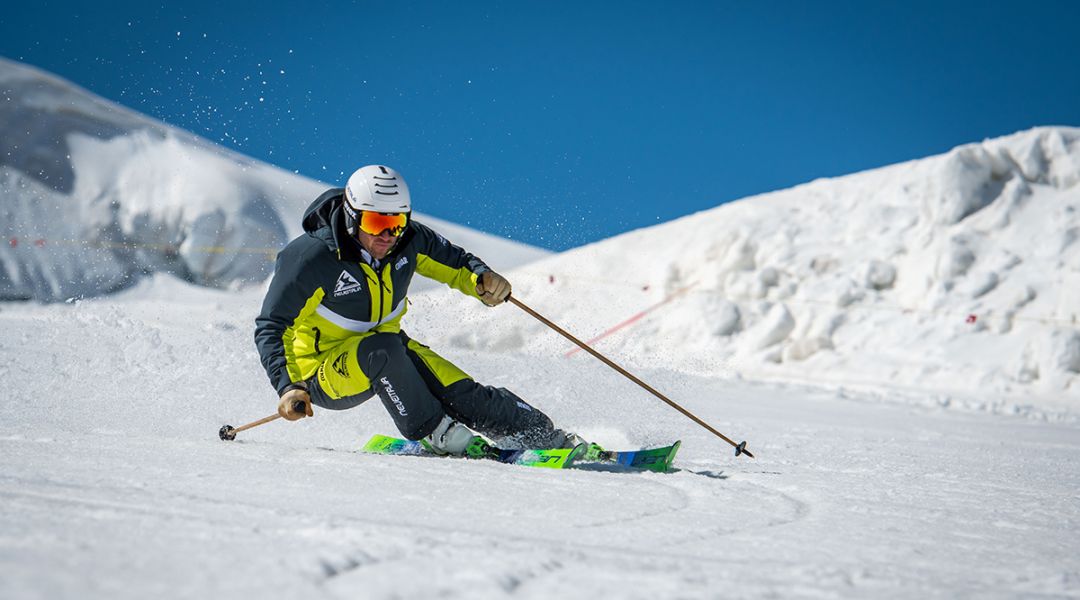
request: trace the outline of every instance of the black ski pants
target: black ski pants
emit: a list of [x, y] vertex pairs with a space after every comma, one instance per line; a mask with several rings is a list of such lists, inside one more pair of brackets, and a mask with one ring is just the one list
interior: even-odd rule
[[[402, 333], [373, 333], [355, 345], [355, 358], [349, 356], [351, 348], [329, 356], [308, 383], [313, 404], [327, 409], [340, 410], [355, 407], [375, 395], [379, 396], [402, 436], [415, 441], [430, 434], [446, 414], [489, 438], [533, 448], [549, 447], [554, 435], [553, 422], [543, 413], [507, 389], [481, 385], [431, 350]], [[361, 373], [352, 378], [357, 381], [367, 381], [368, 388], [345, 396], [334, 389], [347, 389], [349, 371], [354, 359]]]

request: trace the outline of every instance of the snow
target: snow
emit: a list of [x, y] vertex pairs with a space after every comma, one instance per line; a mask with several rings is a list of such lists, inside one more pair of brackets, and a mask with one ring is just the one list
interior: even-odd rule
[[[343, 183], [324, 184], [254, 160], [111, 103], [58, 78], [19, 63], [0, 59], [0, 87], [11, 100], [0, 104], [0, 160], [0, 299], [32, 299], [51, 302], [110, 293], [132, 286], [149, 273], [167, 272], [202, 285], [225, 288], [259, 285], [271, 272], [276, 251], [301, 232], [298, 215], [320, 192]], [[417, 210], [416, 219], [439, 228], [462, 244], [479, 243], [491, 248], [493, 266], [504, 271], [550, 254], [546, 251], [442, 221]]]
[[[485, 383], [510, 387], [565, 426], [614, 449], [684, 441], [673, 473], [630, 473], [601, 468], [551, 471], [477, 461], [363, 455], [357, 450], [373, 433], [395, 433], [378, 401], [292, 423], [276, 420], [222, 443], [216, 432], [273, 414], [277, 401], [258, 360], [251, 335], [266, 283], [229, 280], [238, 260], [211, 257], [202, 245], [267, 243], [296, 232], [299, 211], [323, 186], [212, 148], [193, 150], [181, 133], [140, 126], [112, 135], [72, 132], [73, 194], [4, 162], [5, 215], [37, 235], [77, 237], [101, 229], [127, 243], [152, 224], [184, 248], [176, 257], [142, 248], [137, 261], [120, 252], [104, 259], [76, 246], [0, 246], [4, 293], [47, 301], [82, 293], [66, 302], [0, 302], [0, 378], [11, 401], [0, 426], [0, 598], [201, 598], [239, 594], [265, 598], [549, 597], [686, 598], [745, 597], [1080, 597], [1080, 427], [1079, 250], [1080, 129], [1040, 128], [917, 161], [768, 194], [542, 259], [530, 248], [439, 222], [435, 228], [504, 269], [520, 299], [584, 339], [611, 331], [595, 347], [730, 437], [746, 441], [757, 458], [734, 457], [732, 448], [589, 356], [511, 305], [491, 309], [449, 290], [432, 287], [414, 294], [405, 329]], [[238, 240], [233, 225], [246, 218], [264, 239]], [[83, 115], [113, 114], [78, 91]], [[252, 194], [215, 200], [203, 193], [224, 188]], [[52, 220], [53, 208], [72, 204], [78, 217]], [[56, 81], [20, 66], [14, 71], [37, 82]], [[10, 84], [13, 66], [2, 63], [0, 83]]]
[[[275, 403], [249, 339], [259, 293], [205, 290], [159, 275], [120, 296], [53, 305], [4, 304], [0, 310], [2, 373], [15, 404], [0, 424], [0, 448], [6, 457], [0, 475], [0, 596], [8, 598], [190, 598], [243, 593], [261, 597], [612, 597], [821, 596], [842, 597], [1073, 596], [1080, 592], [1080, 555], [1076, 551], [1080, 448], [1076, 424], [953, 410], [932, 396], [882, 387], [869, 391], [700, 377], [662, 368], [638, 374], [732, 437], [748, 440], [758, 459], [734, 458], [730, 448], [595, 361], [456, 350], [430, 327], [411, 331], [489, 383], [512, 386], [556, 418], [603, 442], [631, 447], [683, 439], [674, 474], [539, 470], [478, 462], [362, 455], [356, 451], [370, 433], [394, 431], [382, 406], [375, 403], [294, 423], [278, 421], [242, 433], [230, 444], [215, 438], [222, 423], [237, 425], [273, 413]], [[493, 327], [514, 315], [512, 306], [487, 310]]]
[[[558, 323], [581, 323], [575, 333], [588, 340], [649, 307], [670, 303], [597, 342], [598, 349], [636, 365], [665, 367], [714, 376], [826, 383], [888, 385], [967, 396], [990, 394], [1000, 401], [984, 405], [1056, 418], [1076, 412], [1080, 389], [1073, 339], [1080, 313], [1080, 129], [1048, 126], [960, 147], [946, 154], [753, 197], [661, 225], [621, 235], [527, 265], [514, 272], [515, 296]], [[474, 333], [483, 314], [472, 310], [450, 338], [463, 348], [513, 350], [541, 356], [568, 350], [568, 343], [527, 318], [516, 319], [496, 335], [481, 339]]]

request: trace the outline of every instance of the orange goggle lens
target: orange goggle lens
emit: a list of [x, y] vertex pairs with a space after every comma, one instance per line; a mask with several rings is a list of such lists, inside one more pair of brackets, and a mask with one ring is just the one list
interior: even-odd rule
[[387, 214], [369, 211], [359, 211], [359, 228], [360, 230], [371, 235], [379, 235], [384, 231], [389, 230], [390, 235], [397, 236], [402, 234], [408, 221], [408, 213], [401, 213]]

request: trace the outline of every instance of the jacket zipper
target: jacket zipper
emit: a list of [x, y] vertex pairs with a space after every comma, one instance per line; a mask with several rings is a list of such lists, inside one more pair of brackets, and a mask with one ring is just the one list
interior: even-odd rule
[[379, 299], [380, 305], [379, 318], [378, 320], [380, 324], [383, 319], [383, 312], [385, 307], [383, 302], [384, 294], [384, 289], [383, 274], [388, 270], [389, 264], [383, 266], [383, 268], [379, 275]]
[[[370, 271], [375, 277], [368, 276], [368, 270], [363, 270], [367, 279], [377, 282], [379, 286], [378, 299], [378, 312], [373, 312], [374, 320], [373, 318], [374, 323], [373, 327], [377, 326], [382, 319], [382, 312], [383, 308], [382, 295], [383, 286], [380, 275], [374, 268], [369, 266]], [[375, 308], [373, 304], [372, 309]]]

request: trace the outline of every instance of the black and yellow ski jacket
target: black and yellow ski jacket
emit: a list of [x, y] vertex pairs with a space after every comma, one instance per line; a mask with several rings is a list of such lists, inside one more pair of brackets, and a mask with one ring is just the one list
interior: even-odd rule
[[356, 336], [382, 332], [397, 333], [407, 308], [406, 295], [414, 273], [432, 278], [477, 299], [476, 284], [479, 275], [490, 269], [483, 261], [448, 241], [430, 228], [411, 220], [394, 249], [381, 261], [372, 261], [357, 241], [346, 232], [342, 204], [343, 188], [323, 192], [306, 210], [303, 219], [304, 234], [292, 241], [278, 254], [273, 278], [256, 322], [255, 340], [264, 368], [279, 395], [313, 375], [327, 354], [339, 344]]

